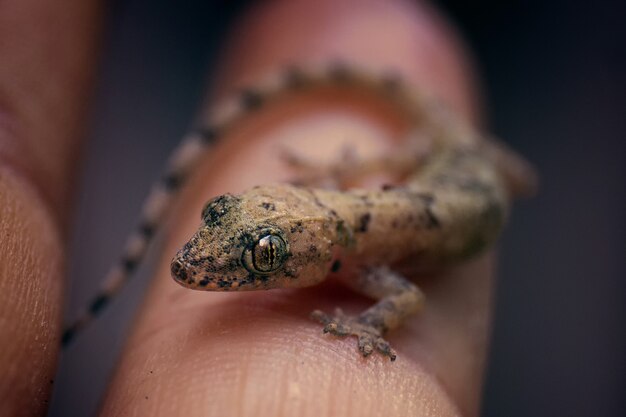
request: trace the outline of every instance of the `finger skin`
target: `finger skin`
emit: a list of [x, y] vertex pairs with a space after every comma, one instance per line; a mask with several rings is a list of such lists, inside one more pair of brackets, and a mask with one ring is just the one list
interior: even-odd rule
[[[348, 313], [362, 310], [371, 303], [330, 282], [310, 289], [243, 293], [207, 293], [180, 288], [169, 276], [170, 256], [186, 241], [199, 224], [199, 214], [206, 199], [220, 193], [241, 191], [255, 184], [286, 179], [289, 173], [279, 159], [277, 148], [294, 143], [312, 158], [335, 159], [342, 140], [349, 137], [363, 153], [375, 153], [391, 146], [400, 121], [372, 104], [319, 98], [295, 101], [253, 116], [229, 136], [191, 182], [174, 214], [154, 282], [103, 405], [102, 416], [307, 415], [418, 415], [445, 416], [477, 414], [487, 338], [493, 258], [489, 255], [438, 276], [420, 281], [427, 297], [426, 310], [388, 337], [399, 357], [393, 364], [378, 354], [363, 360], [358, 354], [355, 339], [337, 339], [322, 335], [320, 326], [307, 319], [313, 309], [328, 311], [339, 305]], [[260, 4], [240, 21], [220, 63], [214, 96], [226, 95], [262, 74], [289, 63], [324, 62], [337, 57], [367, 68], [396, 68], [407, 80], [436, 95], [469, 120], [479, 118], [471, 73], [462, 49], [440, 19], [421, 3], [364, 1], [330, 2], [281, 1]]]
[[65, 232], [70, 203], [69, 198], [78, 143], [85, 114], [85, 101], [91, 80], [97, 28], [97, 3], [83, 0], [66, 1], [61, 8], [57, 2], [13, 0], [0, 2], [0, 373], [0, 416], [41, 416], [46, 410], [52, 385], [59, 343], [63, 260], [65, 253]]

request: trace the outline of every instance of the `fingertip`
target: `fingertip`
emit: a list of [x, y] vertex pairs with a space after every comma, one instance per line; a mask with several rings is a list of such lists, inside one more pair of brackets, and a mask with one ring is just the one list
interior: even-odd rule
[[455, 30], [438, 11], [426, 2], [359, 0], [336, 2], [329, 0], [314, 2], [299, 0], [260, 3], [246, 13], [233, 28], [231, 40], [223, 52], [215, 79], [216, 92], [219, 97], [230, 93], [235, 89], [255, 82], [260, 74], [269, 73], [293, 64], [304, 65], [326, 64], [330, 62], [344, 62], [374, 73], [396, 73], [428, 94], [435, 97], [471, 121], [476, 122], [482, 117], [477, 79], [470, 54]]

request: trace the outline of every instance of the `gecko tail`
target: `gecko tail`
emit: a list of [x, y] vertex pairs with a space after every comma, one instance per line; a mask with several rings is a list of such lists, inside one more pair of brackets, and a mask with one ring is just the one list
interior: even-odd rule
[[[143, 235], [142, 244], [144, 248], [141, 252], [134, 253], [127, 248], [121, 261], [108, 274], [101, 289], [95, 297], [93, 297], [87, 308], [80, 313], [76, 319], [64, 328], [61, 340], [61, 346], [64, 348], [71, 344], [75, 337], [83, 331], [93, 320], [99, 316], [109, 303], [121, 291], [134, 275], [135, 270], [143, 258], [146, 250], [152, 239], [152, 233], [149, 235]], [[140, 242], [138, 234], [134, 234], [128, 242], [134, 242], [135, 247]]]
[[216, 131], [207, 127], [191, 132], [174, 152], [167, 165], [166, 172], [154, 186], [147, 198], [142, 209], [138, 226], [128, 239], [121, 258], [108, 273], [99, 292], [91, 301], [88, 307], [74, 320], [64, 328], [61, 340], [61, 345], [64, 349], [97, 317], [134, 276], [137, 269], [143, 260], [155, 236], [158, 229], [166, 219], [169, 212], [178, 193], [185, 183], [187, 178], [201, 160], [216, 137]]

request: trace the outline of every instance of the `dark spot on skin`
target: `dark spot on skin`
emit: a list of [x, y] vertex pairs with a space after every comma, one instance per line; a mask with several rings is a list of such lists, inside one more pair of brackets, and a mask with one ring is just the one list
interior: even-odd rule
[[337, 212], [333, 209], [331, 209], [329, 213], [334, 217], [337, 217], [338, 216]]
[[230, 272], [235, 271], [241, 267], [240, 261], [238, 257], [237, 259], [233, 259], [229, 262], [227, 267]]
[[402, 79], [399, 75], [395, 74], [387, 74], [382, 77], [382, 84], [384, 89], [389, 92], [396, 92], [400, 91], [402, 84]]
[[367, 232], [368, 228], [371, 219], [371, 215], [369, 212], [364, 214], [359, 218], [359, 224], [356, 230], [358, 232], [363, 232], [361, 233]]
[[340, 260], [335, 260], [332, 265], [331, 268], [331, 272], [335, 273], [339, 271], [341, 269], [342, 265]]
[[[248, 248], [246, 247], [252, 248], [256, 242], [252, 235], [249, 233], [242, 233], [239, 238], [239, 241], [237, 246], [243, 248]], [[228, 253], [224, 253], [224, 255], [228, 256]]]
[[183, 250], [186, 256], [189, 252], [189, 251], [193, 249], [194, 245], [198, 244], [197, 243], [197, 239], [194, 238], [183, 246]]
[[261, 205], [261, 207], [269, 211], [275, 211], [276, 209], [274, 204], [269, 202], [263, 202]]
[[243, 283], [249, 284], [253, 284], [267, 281], [270, 277], [258, 276], [252, 273], [250, 273], [245, 280], [241, 281]]
[[295, 225], [290, 228], [290, 232], [292, 233], [299, 232], [297, 233], [301, 233], [305, 230], [301, 221], [297, 221]]
[[184, 281], [187, 279], [187, 274], [179, 260], [172, 262], [171, 267], [171, 272], [172, 274], [177, 280]]
[[334, 62], [329, 69], [329, 77], [333, 80], [339, 82], [346, 82], [351, 79], [351, 75], [350, 71], [346, 65], [340, 62]]
[[391, 184], [383, 184], [381, 188], [383, 191], [387, 191], [392, 190], [396, 187], [395, 186]]
[[106, 304], [110, 301], [110, 297], [107, 295], [102, 294], [98, 296], [94, 299], [90, 305], [89, 310], [91, 314], [95, 315], [104, 308]]
[[210, 281], [209, 281], [208, 277], [205, 276], [202, 280], [198, 282], [198, 285], [202, 287], [203, 287], [207, 286]]
[[301, 187], [302, 190], [308, 192], [311, 196], [312, 199], [316, 206], [317, 206], [326, 211], [330, 212], [330, 210], [326, 205], [321, 202], [316, 194], [310, 188], [306, 187]]
[[327, 209], [327, 208], [315, 195], [314, 199], [314, 203], [319, 207], [323, 209]]
[[242, 91], [241, 96], [241, 103], [242, 107], [246, 110], [255, 110], [261, 107], [264, 101], [263, 97], [259, 92], [249, 89]]
[[[345, 225], [344, 221], [340, 220], [336, 223], [336, 228], [338, 243], [343, 246], [347, 246], [351, 245], [354, 241], [353, 232]], [[331, 247], [333, 246], [335, 242], [331, 242]]]
[[74, 338], [76, 334], [77, 327], [76, 325], [72, 325], [72, 326], [64, 331], [62, 336], [61, 338], [61, 342], [62, 346], [67, 346]]
[[140, 234], [147, 239], [151, 238], [154, 234], [155, 230], [155, 226], [153, 224], [149, 223], [145, 222], [147, 223], [142, 223], [140, 224], [138, 229]]
[[126, 258], [122, 259], [121, 263], [123, 267], [126, 272], [132, 272], [136, 267], [138, 263], [136, 259], [130, 258]]
[[297, 89], [303, 87], [306, 83], [306, 77], [304, 73], [298, 68], [294, 66], [292, 66], [286, 69], [284, 76], [286, 85], [292, 89]]
[[429, 229], [436, 228], [440, 228], [441, 226], [439, 219], [437, 218], [431, 210], [429, 206], [425, 211], [426, 217], [426, 228]]
[[359, 196], [360, 199], [366, 207], [373, 207], [374, 205], [373, 203], [367, 195], [366, 195]]
[[218, 133], [216, 128], [209, 126], [205, 126], [198, 128], [195, 132], [201, 137], [202, 141], [203, 142], [201, 143], [208, 144], [212, 143], [216, 141], [218, 137]]
[[179, 173], [171, 172], [173, 173], [168, 173], [163, 176], [161, 180], [161, 183], [166, 190], [171, 191], [175, 190], [180, 187], [184, 179], [183, 175]]
[[440, 228], [441, 224], [439, 220], [432, 210], [432, 206], [435, 202], [435, 198], [433, 194], [427, 193], [416, 193], [415, 196], [424, 202], [426, 207], [424, 212], [425, 216], [425, 226], [427, 229]]
[[317, 251], [317, 247], [313, 244], [312, 243], [309, 247], [309, 252], [314, 253], [318, 252]]
[[391, 227], [394, 228], [394, 229], [398, 227], [398, 223], [397, 219], [394, 219], [391, 224]]
[[218, 197], [208, 203], [203, 210], [202, 214], [202, 218], [207, 225], [218, 225], [220, 218], [227, 214], [231, 208], [237, 204], [240, 200], [240, 198], [229, 194], [225, 194]]
[[195, 266], [197, 266], [203, 263], [202, 259], [192, 259], [187, 261], [190, 265]]
[[223, 288], [228, 286], [231, 284], [227, 281], [223, 280], [219, 280], [217, 283], [218, 287]]

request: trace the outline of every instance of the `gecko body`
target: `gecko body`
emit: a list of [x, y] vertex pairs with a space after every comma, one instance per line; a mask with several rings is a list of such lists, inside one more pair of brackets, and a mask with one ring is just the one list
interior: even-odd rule
[[[335, 191], [283, 184], [259, 186], [237, 196], [226, 194], [209, 201], [202, 213], [202, 226], [172, 261], [172, 275], [182, 285], [189, 288], [219, 291], [235, 291], [311, 286], [325, 279], [333, 265], [345, 263], [366, 266], [382, 266], [410, 261], [421, 267], [446, 265], [473, 255], [490, 245], [496, 238], [505, 219], [508, 204], [504, 186], [495, 171], [486, 168], [481, 156], [475, 152], [455, 150], [433, 162], [433, 168], [427, 165], [423, 168], [425, 172], [406, 184], [375, 190]], [[474, 155], [456, 155], [460, 152]]]
[[[176, 255], [171, 264], [172, 277], [186, 288], [214, 291], [240, 291], [313, 286], [344, 265], [351, 265], [352, 276], [344, 280], [348, 286], [379, 301], [357, 317], [346, 316], [339, 310], [333, 317], [316, 310], [311, 316], [324, 324], [324, 331], [340, 336], [356, 335], [360, 352], [366, 356], [377, 350], [393, 360], [397, 356], [383, 337], [387, 331], [399, 326], [407, 316], [420, 309], [424, 298], [417, 286], [399, 273], [403, 264], [415, 269], [446, 266], [477, 254], [493, 244], [506, 220], [511, 196], [533, 187], [533, 173], [524, 161], [500, 144], [486, 140], [445, 111], [404, 86], [394, 77], [375, 77], [338, 65], [320, 71], [291, 70], [243, 93], [238, 99], [218, 107], [210, 121], [186, 139], [171, 159], [166, 173], [153, 189], [143, 210], [139, 228], [131, 237], [121, 260], [111, 271], [103, 291], [93, 301], [90, 308], [65, 333], [67, 341], [91, 319], [130, 277], [145, 253], [158, 227], [167, 214], [175, 195], [214, 142], [246, 115], [270, 103], [273, 97], [296, 94], [318, 87], [349, 89], [391, 102], [410, 122], [411, 128], [406, 137], [427, 137], [433, 144], [425, 158], [415, 158], [415, 166], [401, 184], [376, 189], [330, 190], [304, 185], [280, 184], [257, 186], [239, 195], [224, 194], [209, 201], [203, 209], [199, 229]], [[353, 170], [378, 164], [362, 160]], [[393, 167], [393, 158], [387, 157], [382, 166]]]

